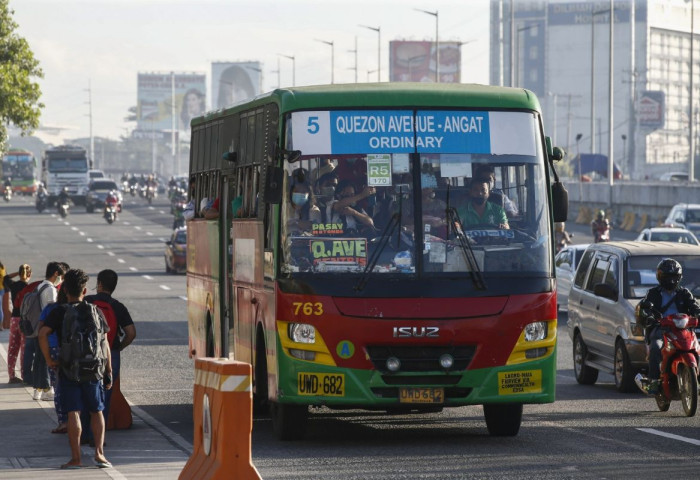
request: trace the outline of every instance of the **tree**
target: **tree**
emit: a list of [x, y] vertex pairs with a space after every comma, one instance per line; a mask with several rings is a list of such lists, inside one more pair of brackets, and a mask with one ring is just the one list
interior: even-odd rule
[[40, 111], [45, 106], [39, 101], [41, 94], [39, 84], [31, 79], [36, 78], [43, 78], [43, 73], [27, 41], [16, 34], [17, 24], [12, 18], [14, 11], [9, 8], [9, 0], [0, 0], [0, 152], [4, 151], [7, 138], [7, 125], [11, 123], [20, 128], [23, 135], [29, 134], [39, 126]]

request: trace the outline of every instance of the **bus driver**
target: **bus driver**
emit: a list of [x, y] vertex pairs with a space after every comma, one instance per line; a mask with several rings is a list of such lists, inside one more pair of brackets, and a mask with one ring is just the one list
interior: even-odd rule
[[485, 179], [473, 179], [470, 185], [467, 204], [458, 208], [457, 211], [462, 222], [465, 227], [471, 225], [490, 225], [495, 226], [500, 229], [509, 229], [506, 213], [503, 207], [491, 202], [487, 202], [490, 192], [489, 181]]

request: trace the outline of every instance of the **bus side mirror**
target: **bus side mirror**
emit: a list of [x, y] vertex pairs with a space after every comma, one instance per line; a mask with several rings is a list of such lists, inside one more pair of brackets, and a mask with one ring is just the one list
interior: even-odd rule
[[268, 166], [266, 172], [266, 186], [263, 200], [267, 203], [274, 204], [280, 204], [282, 200], [284, 169], [279, 167]]
[[560, 161], [564, 159], [565, 154], [563, 149], [559, 147], [554, 147], [552, 153], [552, 160], [555, 161]]
[[568, 215], [568, 193], [564, 186], [561, 182], [556, 182], [552, 184], [551, 191], [552, 198], [553, 218], [553, 222], [566, 222]]

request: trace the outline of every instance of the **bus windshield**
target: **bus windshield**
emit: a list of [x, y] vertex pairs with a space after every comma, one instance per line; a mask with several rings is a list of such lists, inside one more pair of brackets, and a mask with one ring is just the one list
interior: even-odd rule
[[546, 176], [538, 122], [531, 112], [441, 111], [324, 111], [292, 113], [287, 120], [287, 149], [300, 151], [300, 160], [285, 164], [286, 173], [282, 212], [282, 273], [344, 274], [353, 273], [443, 275], [465, 274], [476, 271], [485, 275], [498, 274], [548, 275], [551, 270]]
[[3, 176], [7, 177], [10, 176], [14, 179], [18, 180], [25, 179], [33, 179], [34, 175], [35, 163], [33, 157], [29, 155], [17, 155], [11, 154], [3, 156]]

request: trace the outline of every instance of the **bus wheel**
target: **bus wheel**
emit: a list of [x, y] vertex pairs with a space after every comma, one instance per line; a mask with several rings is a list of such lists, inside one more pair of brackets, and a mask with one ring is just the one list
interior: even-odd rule
[[523, 408], [523, 404], [484, 404], [483, 409], [488, 431], [491, 436], [513, 436], [517, 435], [521, 424]]
[[294, 405], [271, 402], [270, 407], [270, 413], [272, 421], [274, 434], [280, 440], [286, 441], [302, 439], [305, 435], [309, 412], [308, 411], [308, 406], [304, 405]]
[[265, 344], [262, 328], [259, 328], [257, 334], [255, 354], [254, 388], [253, 399], [253, 410], [255, 415], [263, 415], [267, 413], [269, 409], [268, 394], [268, 381], [267, 364]]

